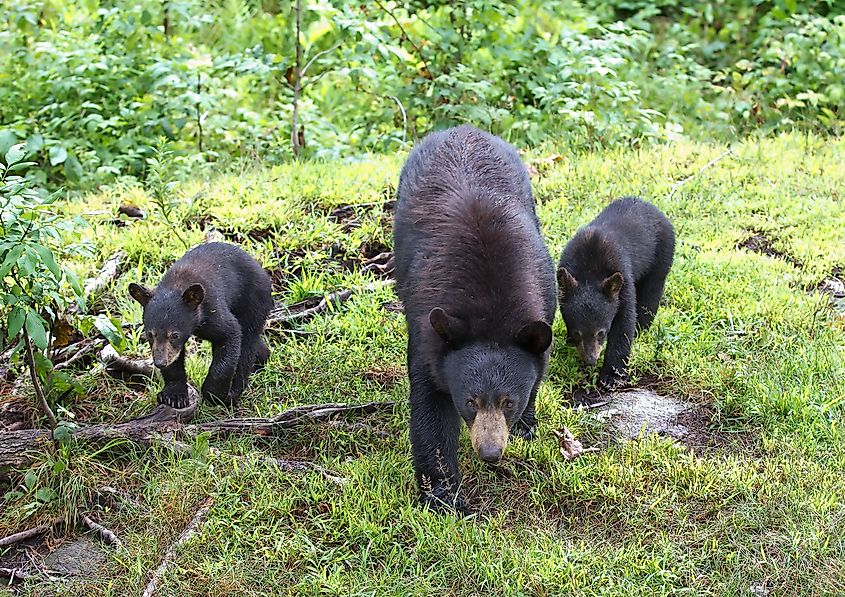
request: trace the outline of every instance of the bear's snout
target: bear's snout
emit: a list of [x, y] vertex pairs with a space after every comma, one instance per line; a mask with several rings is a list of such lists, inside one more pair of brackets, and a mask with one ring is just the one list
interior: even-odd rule
[[502, 411], [494, 408], [489, 410], [479, 410], [470, 428], [470, 433], [473, 449], [481, 460], [487, 462], [495, 462], [501, 459], [509, 437], [509, 429], [505, 415]]

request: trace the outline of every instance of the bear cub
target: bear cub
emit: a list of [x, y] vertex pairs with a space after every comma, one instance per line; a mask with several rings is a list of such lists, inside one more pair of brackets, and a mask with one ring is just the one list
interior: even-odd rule
[[501, 458], [511, 433], [530, 440], [536, 428], [535, 398], [548, 364], [556, 305], [554, 264], [541, 235], [527, 172], [514, 148], [500, 139], [467, 125], [427, 135], [411, 152], [400, 176], [394, 231], [397, 291], [404, 304], [408, 330], [407, 362], [410, 385], [410, 436], [416, 478], [423, 502], [438, 510], [447, 508], [466, 513], [467, 506], [459, 494], [460, 481], [457, 452], [462, 419], [468, 427], [473, 450], [481, 460], [495, 462]]
[[612, 202], [592, 222], [580, 229], [565, 247], [558, 266], [557, 278], [560, 309], [566, 326], [568, 343], [574, 345], [582, 362], [591, 367], [596, 364], [603, 345], [607, 344], [599, 379], [600, 385], [607, 389], [626, 381], [628, 360], [636, 330], [647, 330], [654, 318], [663, 292], [665, 280], [672, 264], [675, 242], [675, 233], [669, 220], [657, 207], [638, 198], [626, 197]]
[[253, 367], [263, 365], [269, 357], [269, 350], [261, 336], [266, 319], [273, 305], [270, 277], [258, 262], [243, 250], [231, 244], [218, 242], [200, 245], [190, 250], [170, 267], [156, 288], [152, 289], [133, 283], [129, 285], [129, 294], [143, 306], [143, 321], [146, 338], [150, 343], [155, 366], [161, 371], [165, 385], [157, 401], [178, 409], [188, 407], [187, 379], [184, 366], [185, 354], [184, 345], [191, 335], [211, 342], [213, 355], [207, 376], [202, 385], [202, 399], [226, 405], [234, 405], [242, 394]]

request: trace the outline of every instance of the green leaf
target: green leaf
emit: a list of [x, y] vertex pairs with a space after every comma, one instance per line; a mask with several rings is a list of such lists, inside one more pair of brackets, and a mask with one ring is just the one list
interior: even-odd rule
[[104, 314], [99, 314], [94, 320], [94, 325], [97, 329], [109, 342], [112, 346], [120, 352], [125, 344], [125, 339], [120, 329], [116, 327], [108, 317]]
[[31, 310], [27, 314], [25, 324], [26, 332], [36, 346], [41, 350], [46, 350], [48, 342], [47, 333], [47, 327], [46, 323], [40, 315]]
[[77, 184], [81, 179], [83, 174], [83, 169], [81, 164], [75, 156], [69, 155], [64, 164], [64, 173], [68, 180]]
[[62, 270], [58, 265], [51, 250], [47, 247], [40, 245], [35, 245], [34, 248], [41, 258], [41, 259], [44, 264], [51, 272], [57, 281], [60, 281], [62, 277]]
[[27, 489], [30, 490], [34, 487], [37, 481], [37, 477], [35, 473], [31, 471], [26, 473], [24, 480], [24, 484]]
[[24, 251], [23, 245], [18, 245], [11, 249], [0, 267], [0, 280], [3, 280], [8, 274], [19, 258], [20, 258]]
[[55, 166], [64, 163], [68, 156], [67, 151], [64, 146], [59, 145], [51, 147], [49, 151], [49, 155], [50, 165]]
[[44, 140], [42, 135], [38, 133], [35, 133], [28, 138], [26, 144], [27, 153], [33, 153], [39, 151], [43, 148], [44, 144]]
[[8, 150], [17, 143], [17, 137], [13, 130], [5, 129], [0, 131], [0, 155], [5, 155]]
[[22, 329], [26, 318], [26, 311], [22, 308], [16, 305], [11, 311], [9, 315], [7, 324], [8, 332], [7, 336], [9, 340], [13, 339]]
[[41, 488], [36, 491], [35, 496], [36, 500], [44, 503], [48, 503], [52, 501], [57, 497], [57, 493], [52, 488], [46, 487], [45, 488]]
[[5, 155], [5, 161], [8, 166], [10, 166], [22, 160], [26, 156], [25, 144], [21, 143], [20, 144], [16, 144], [9, 148]]

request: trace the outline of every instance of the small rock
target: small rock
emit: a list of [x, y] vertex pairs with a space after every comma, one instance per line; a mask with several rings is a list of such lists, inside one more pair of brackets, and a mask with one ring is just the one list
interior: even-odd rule
[[105, 561], [105, 557], [98, 544], [86, 537], [81, 537], [71, 543], [65, 544], [53, 551], [44, 559], [44, 565], [48, 570], [67, 575], [92, 575]]

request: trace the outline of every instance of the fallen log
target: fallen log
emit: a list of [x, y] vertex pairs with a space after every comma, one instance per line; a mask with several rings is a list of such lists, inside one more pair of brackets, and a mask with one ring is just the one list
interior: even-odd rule
[[[190, 405], [184, 409], [176, 409], [159, 403], [151, 414], [122, 423], [110, 424], [81, 425], [71, 430], [70, 434], [73, 439], [80, 442], [101, 445], [117, 441], [126, 441], [145, 447], [160, 445], [167, 447], [167, 443], [190, 441], [200, 434], [208, 434], [211, 439], [225, 438], [233, 435], [249, 435], [271, 437], [280, 435], [286, 430], [311, 423], [329, 420], [344, 414], [366, 414], [393, 408], [395, 402], [372, 402], [354, 405], [339, 403], [319, 404], [296, 407], [269, 418], [239, 418], [196, 424], [186, 424], [193, 416], [199, 402], [195, 389], [188, 387], [192, 396]], [[39, 458], [39, 454], [51, 441], [51, 431], [43, 429], [26, 429], [4, 432], [0, 438], [0, 469], [25, 467]]]

